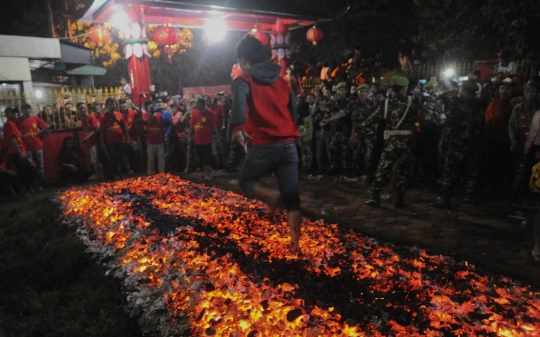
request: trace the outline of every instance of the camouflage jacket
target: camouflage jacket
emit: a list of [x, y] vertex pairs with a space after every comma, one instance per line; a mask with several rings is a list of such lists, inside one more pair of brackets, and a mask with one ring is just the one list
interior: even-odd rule
[[481, 137], [484, 124], [484, 110], [478, 105], [476, 101], [466, 102], [458, 97], [452, 99], [452, 108], [448, 115], [441, 135], [440, 146], [447, 148], [448, 147], [468, 147], [472, 148], [476, 147]]
[[[329, 126], [331, 133], [340, 132], [350, 133], [351, 127], [351, 123], [350, 116], [345, 115], [339, 119], [329, 122]], [[325, 118], [329, 118], [334, 115], [343, 111], [348, 107], [349, 100], [345, 98], [339, 100], [331, 102], [328, 107], [329, 112], [325, 116]]]
[[[419, 108], [421, 104], [421, 100], [419, 96], [413, 96], [411, 106], [401, 124], [396, 128], [403, 116], [407, 108], [409, 97], [401, 94], [396, 94], [394, 97], [388, 98], [388, 110], [386, 118], [386, 130], [413, 130]], [[370, 132], [372, 129], [374, 124], [376, 124], [384, 119], [385, 109], [385, 102], [383, 102], [361, 125], [362, 132]]]
[[[349, 103], [345, 111], [346, 115], [350, 116], [351, 124], [353, 129], [353, 133], [360, 136], [362, 123], [371, 115], [374, 109], [374, 105], [371, 101], [367, 100], [363, 103], [358, 100], [356, 100]], [[373, 135], [374, 131], [372, 127], [370, 135]]]
[[429, 99], [424, 102], [422, 106], [421, 111], [423, 121], [429, 122], [434, 124], [438, 126], [444, 124], [444, 119], [441, 118], [441, 116], [444, 112], [445, 106], [443, 101], [441, 100], [439, 95], [432, 95]]

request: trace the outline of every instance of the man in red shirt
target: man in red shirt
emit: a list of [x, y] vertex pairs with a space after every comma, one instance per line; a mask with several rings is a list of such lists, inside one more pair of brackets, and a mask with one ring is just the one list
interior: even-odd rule
[[158, 165], [158, 172], [161, 173], [165, 172], [164, 142], [161, 113], [156, 113], [153, 105], [149, 104], [147, 107], [148, 114], [147, 125], [147, 155], [148, 159], [147, 166], [147, 174], [151, 175], [155, 174], [155, 160], [157, 155]]
[[27, 158], [35, 163], [39, 174], [42, 178], [44, 173], [43, 160], [43, 143], [39, 136], [45, 131], [51, 127], [37, 116], [31, 116], [32, 107], [28, 104], [21, 105], [22, 117], [18, 118], [15, 123], [20, 131], [26, 151]]
[[139, 116], [139, 111], [132, 109], [137, 107], [132, 104], [131, 100], [121, 102], [120, 107], [120, 111], [124, 118], [129, 136], [127, 151], [128, 158], [130, 169], [136, 172], [140, 172], [140, 163], [139, 148], [137, 140], [138, 138], [136, 124], [137, 119]]
[[223, 161], [220, 154], [220, 150], [218, 144], [217, 138], [219, 138], [219, 132], [222, 128], [225, 113], [222, 105], [217, 102], [217, 97], [214, 102], [209, 94], [205, 94], [204, 97], [205, 104], [207, 109], [211, 111], [214, 116], [214, 123], [218, 131], [218, 136], [213, 136], [212, 141], [212, 151], [211, 153], [214, 157], [215, 163], [218, 169], [220, 169], [222, 165]]
[[18, 182], [23, 189], [23, 194], [27, 191], [31, 192], [38, 187], [39, 175], [34, 165], [30, 162], [26, 156], [26, 149], [21, 135], [15, 123], [16, 119], [15, 109], [10, 108], [6, 108], [5, 113], [7, 120], [4, 124], [4, 140], [2, 152], [6, 153], [9, 159], [16, 169]]
[[83, 102], [77, 103], [77, 110], [79, 119], [82, 128], [87, 134], [83, 141], [89, 148], [89, 152], [90, 162], [94, 169], [95, 174], [100, 181], [105, 178], [102, 166], [98, 158], [97, 144], [99, 132], [99, 126], [98, 119], [93, 115], [88, 113], [87, 105]]
[[[296, 118], [295, 101], [289, 85], [285, 79], [280, 77], [281, 67], [268, 61], [269, 56], [260, 41], [248, 34], [235, 46], [242, 74], [232, 82], [233, 101], [231, 123], [236, 137], [247, 153], [239, 175], [239, 186], [248, 193], [252, 193], [269, 201], [273, 215], [277, 206], [282, 203], [287, 211], [291, 240], [289, 248], [292, 253], [300, 253], [301, 204], [298, 189], [298, 157], [295, 142], [299, 135], [295, 122]], [[272, 173], [276, 175], [280, 192], [267, 187], [260, 182], [258, 178]]]
[[[99, 126], [101, 143], [103, 151], [109, 162], [109, 174], [114, 179], [125, 176], [129, 170], [126, 152], [127, 142], [129, 137], [123, 116], [120, 112], [116, 111], [117, 107], [116, 101], [112, 98], [107, 98], [105, 105], [106, 112], [102, 115]], [[120, 166], [120, 170], [119, 172], [118, 166]]]
[[211, 164], [212, 146], [213, 134], [218, 140], [217, 133], [217, 129], [212, 112], [206, 108], [204, 99], [200, 98], [196, 102], [196, 106], [192, 114], [190, 121], [190, 126], [191, 134], [194, 135], [196, 153], [200, 160], [204, 171], [204, 178], [208, 180], [212, 179], [211, 172]]

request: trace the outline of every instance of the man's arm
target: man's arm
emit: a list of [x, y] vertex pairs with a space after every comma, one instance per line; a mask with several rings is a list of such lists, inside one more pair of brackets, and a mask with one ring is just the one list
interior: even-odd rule
[[10, 141], [12, 146], [16, 153], [20, 156], [22, 156], [22, 152], [17, 143], [16, 140], [15, 136], [11, 136]]
[[250, 91], [249, 85], [245, 81], [240, 78], [236, 78], [232, 83], [231, 87], [233, 99], [232, 111], [231, 122], [231, 126], [233, 129], [240, 125], [244, 126], [246, 124], [247, 120], [246, 116], [247, 112], [246, 110], [247, 102]]
[[295, 103], [295, 97], [293, 92], [291, 91], [289, 95], [289, 99], [288, 108], [294, 123], [296, 124], [297, 122], [298, 113], [297, 111], [297, 107]]

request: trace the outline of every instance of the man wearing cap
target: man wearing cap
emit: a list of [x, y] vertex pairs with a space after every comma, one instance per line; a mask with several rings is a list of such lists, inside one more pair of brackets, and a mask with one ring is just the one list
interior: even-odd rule
[[352, 133], [349, 139], [349, 143], [352, 149], [352, 160], [349, 165], [347, 174], [358, 176], [362, 162], [367, 175], [367, 182], [371, 183], [375, 172], [369, 167], [374, 144], [374, 130], [372, 129], [368, 132], [362, 132], [361, 125], [372, 113], [374, 109], [373, 104], [368, 98], [369, 88], [369, 84], [363, 84], [357, 87], [357, 99], [349, 103], [346, 113], [351, 115]]
[[403, 199], [408, 182], [414, 173], [413, 142], [412, 131], [418, 110], [420, 106], [420, 96], [410, 97], [406, 96], [409, 81], [406, 77], [400, 76], [394, 76], [391, 80], [394, 96], [387, 99], [361, 126], [364, 133], [371, 132], [375, 124], [382, 120], [386, 121], [386, 128], [384, 138], [384, 148], [376, 173], [375, 178], [372, 184], [372, 197], [366, 201], [367, 206], [377, 207], [381, 204], [379, 195], [385, 184], [388, 180], [395, 165], [398, 177], [396, 184], [397, 195], [394, 204], [395, 208], [401, 208], [405, 206]]
[[476, 84], [473, 80], [464, 81], [459, 91], [459, 97], [452, 98], [450, 99], [452, 107], [445, 122], [439, 145], [439, 153], [444, 159], [442, 175], [442, 186], [443, 196], [436, 202], [431, 204], [432, 207], [447, 209], [451, 207], [451, 195], [454, 188], [461, 180], [465, 181], [466, 197], [462, 202], [474, 204], [476, 200], [475, 199], [476, 186], [479, 168], [477, 150], [480, 141], [483, 128], [484, 116], [484, 112], [476, 101], [475, 95], [478, 88]]
[[340, 82], [336, 87], [336, 92], [335, 99], [329, 107], [329, 113], [325, 115], [323, 119], [320, 123], [321, 126], [328, 124], [330, 129], [330, 158], [331, 160], [329, 174], [335, 174], [340, 173], [341, 170], [347, 167], [347, 160], [350, 160], [351, 155], [350, 154], [348, 140], [350, 136], [351, 128], [350, 117], [345, 112], [348, 105], [349, 101], [346, 97], [347, 91], [347, 86], [346, 82]]
[[514, 173], [513, 185], [511, 195], [511, 202], [516, 202], [522, 194], [528, 190], [529, 177], [531, 172], [532, 164], [524, 165], [525, 159], [525, 142], [531, 126], [531, 122], [536, 110], [540, 107], [540, 102], [538, 99], [538, 95], [540, 87], [540, 82], [532, 78], [527, 84], [524, 91], [524, 101], [518, 104], [514, 107], [509, 121], [508, 132], [510, 140], [512, 156], [512, 162]]

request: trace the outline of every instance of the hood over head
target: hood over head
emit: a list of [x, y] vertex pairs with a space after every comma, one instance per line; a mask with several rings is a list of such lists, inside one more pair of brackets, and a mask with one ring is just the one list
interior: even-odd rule
[[280, 75], [281, 71], [281, 67], [277, 64], [267, 61], [269, 62], [261, 62], [249, 67], [249, 69], [245, 72], [248, 74], [257, 82], [264, 85], [268, 85], [272, 84], [277, 81]]

